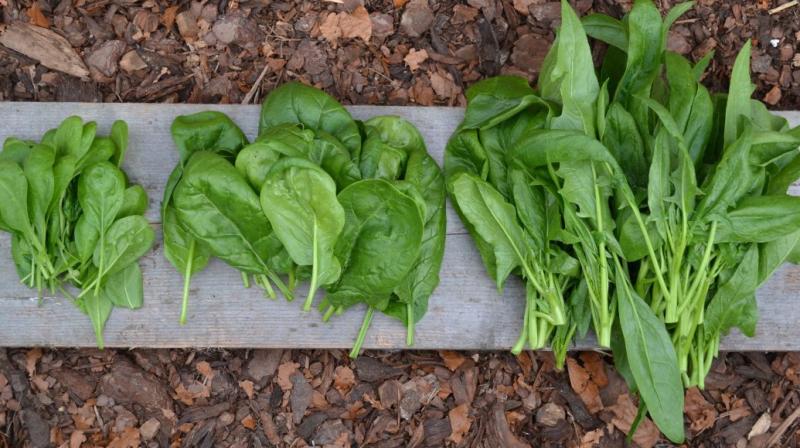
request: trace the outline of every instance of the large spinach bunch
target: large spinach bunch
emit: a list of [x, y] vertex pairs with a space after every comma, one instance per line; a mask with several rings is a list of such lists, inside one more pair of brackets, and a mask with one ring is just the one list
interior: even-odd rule
[[[21, 281], [41, 294], [45, 289], [62, 292], [73, 300], [76, 306], [91, 318], [98, 347], [103, 348], [103, 328], [114, 306], [135, 309], [141, 307], [143, 300], [142, 274], [137, 260], [151, 248], [155, 234], [143, 216], [148, 206], [148, 197], [140, 185], [129, 185], [127, 177], [121, 167], [128, 144], [128, 128], [124, 121], [115, 121], [108, 136], [97, 136], [95, 122], [83, 123], [81, 118], [73, 116], [63, 121], [59, 127], [46, 132], [40, 142], [7, 138], [0, 156], [0, 229], [12, 235], [11, 246], [12, 256]], [[81, 290], [76, 296], [70, 293], [67, 284]]]
[[[427, 152], [421, 136], [414, 126], [399, 117], [381, 116], [363, 122], [354, 120], [340, 104], [322, 91], [297, 83], [288, 83], [271, 92], [262, 105], [258, 137], [252, 144], [228, 117], [214, 111], [176, 118], [171, 131], [182, 158], [171, 175], [162, 206], [166, 256], [185, 277], [184, 302], [181, 321], [185, 321], [189, 278], [204, 267], [212, 255], [243, 272], [246, 284], [252, 274], [273, 298], [272, 283], [291, 301], [297, 278], [310, 282], [303, 308], [309, 310], [319, 287], [326, 290], [321, 306], [325, 320], [355, 304], [366, 303], [368, 312], [351, 354], [358, 354], [375, 309], [406, 322], [409, 344], [413, 343], [414, 325], [426, 312], [428, 299], [438, 282], [444, 247], [445, 223], [445, 190], [442, 172]], [[288, 276], [288, 284], [283, 283], [281, 276]]]
[[[520, 78], [502, 77], [479, 82], [467, 92], [468, 106], [463, 123], [447, 145], [445, 167], [448, 190], [498, 288], [512, 272], [520, 275], [527, 285], [527, 306], [518, 351], [527, 340], [534, 349], [550, 341], [560, 363], [571, 338], [584, 332], [590, 322], [601, 346], [612, 348], [618, 369], [642, 399], [641, 413], [647, 410], [666, 436], [677, 443], [683, 439], [681, 385], [702, 387], [722, 337], [734, 326], [752, 336], [758, 318], [754, 292], [785, 260], [797, 261], [794, 251], [800, 237], [800, 199], [787, 195], [787, 189], [800, 175], [800, 128], [790, 129], [786, 121], [769, 113], [761, 103], [750, 98], [753, 91], [749, 76], [750, 44], [746, 44], [736, 60], [728, 94], [711, 94], [699, 81], [712, 55], [694, 65], [681, 56], [664, 50], [669, 26], [691, 7], [691, 2], [677, 5], [663, 18], [650, 0], [637, 0], [630, 13], [621, 20], [595, 14], [580, 20], [566, 1], [562, 1], [562, 25], [543, 65], [536, 90]], [[587, 34], [609, 45], [599, 73], [594, 70]]]

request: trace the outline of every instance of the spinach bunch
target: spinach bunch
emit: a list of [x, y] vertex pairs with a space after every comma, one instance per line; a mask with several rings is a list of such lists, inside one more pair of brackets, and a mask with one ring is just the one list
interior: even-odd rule
[[[128, 127], [124, 121], [115, 121], [108, 136], [97, 136], [95, 122], [83, 123], [80, 117], [72, 116], [63, 121], [58, 128], [47, 131], [40, 142], [8, 138], [4, 143], [0, 159], [0, 229], [12, 235], [11, 252], [18, 274], [23, 283], [38, 290], [40, 298], [45, 289], [62, 292], [73, 300], [76, 306], [91, 319], [98, 347], [103, 348], [103, 328], [114, 306], [136, 309], [143, 304], [142, 276], [138, 261], [153, 245], [154, 232], [143, 216], [148, 206], [148, 197], [140, 185], [130, 185], [121, 167], [128, 144]], [[69, 284], [81, 291], [75, 297], [66, 289]]]
[[[787, 195], [787, 189], [800, 175], [800, 129], [769, 113], [762, 103], [750, 98], [753, 91], [749, 76], [750, 44], [746, 44], [735, 61], [729, 94], [711, 94], [699, 81], [712, 55], [695, 64], [664, 49], [670, 25], [693, 5], [689, 2], [677, 5], [663, 18], [650, 0], [637, 0], [630, 13], [621, 20], [595, 14], [580, 20], [566, 1], [562, 1], [562, 25], [541, 70], [537, 90], [518, 77], [498, 77], [475, 84], [467, 93], [468, 105], [464, 120], [446, 148], [445, 169], [448, 190], [498, 288], [514, 272], [526, 282], [526, 309], [520, 341], [512, 350], [521, 350], [526, 341], [535, 348], [551, 343], [560, 364], [571, 339], [591, 325], [601, 346], [612, 349], [618, 369], [642, 399], [641, 416], [646, 410], [668, 438], [679, 443], [682, 439], [683, 386], [700, 386], [718, 352], [720, 338], [735, 326], [752, 336], [758, 318], [754, 292], [785, 260], [796, 261], [800, 226], [800, 199]], [[598, 73], [594, 68], [587, 34], [609, 45]], [[530, 336], [544, 327], [544, 337]]]
[[[324, 288], [326, 294], [320, 306], [325, 320], [357, 303], [366, 303], [368, 310], [351, 355], [357, 355], [375, 310], [402, 320], [407, 325], [408, 343], [413, 343], [414, 326], [427, 310], [428, 299], [438, 283], [444, 248], [445, 222], [445, 190], [442, 172], [427, 152], [422, 137], [413, 125], [398, 117], [380, 116], [363, 122], [354, 120], [340, 104], [322, 91], [295, 82], [274, 89], [262, 104], [258, 137], [251, 143], [228, 117], [214, 111], [176, 118], [171, 132], [182, 158], [167, 183], [162, 209], [166, 256], [185, 277], [182, 323], [185, 319], [190, 277], [206, 265], [210, 256], [216, 256], [242, 272], [247, 284], [252, 274], [273, 298], [273, 282], [290, 301], [297, 280], [309, 280], [309, 289], [302, 308], [308, 312], [318, 289]], [[279, 276], [288, 276], [288, 286]]]

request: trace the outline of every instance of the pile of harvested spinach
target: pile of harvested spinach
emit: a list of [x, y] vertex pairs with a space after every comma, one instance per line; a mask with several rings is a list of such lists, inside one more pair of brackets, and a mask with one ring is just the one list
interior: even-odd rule
[[308, 280], [310, 286], [302, 308], [309, 311], [318, 288], [326, 290], [320, 306], [325, 320], [360, 302], [367, 304], [367, 314], [351, 354], [357, 356], [375, 309], [406, 323], [409, 344], [413, 343], [414, 325], [426, 312], [428, 299], [438, 282], [445, 241], [445, 187], [442, 172], [427, 152], [421, 136], [414, 126], [399, 117], [381, 116], [363, 122], [355, 120], [338, 102], [320, 90], [292, 82], [273, 90], [262, 105], [258, 138], [250, 144], [241, 130], [226, 115], [215, 111], [177, 117], [172, 126], [172, 135], [181, 157], [169, 179], [162, 206], [165, 256], [185, 277], [181, 322], [185, 322], [191, 276], [205, 267], [212, 255], [240, 271], [246, 286], [253, 280], [272, 298], [276, 298], [273, 285], [292, 301], [297, 280]]
[[[466, 117], [446, 148], [445, 172], [449, 194], [472, 236], [490, 274], [501, 289], [509, 274], [519, 275], [526, 285], [526, 307], [520, 339], [512, 351], [551, 345], [561, 365], [570, 341], [593, 328], [600, 346], [612, 349], [617, 367], [641, 398], [640, 417], [647, 411], [666, 436], [675, 442], [683, 441], [683, 386], [702, 386], [723, 337], [733, 326], [752, 336], [757, 321], [756, 290], [785, 260], [799, 261], [795, 249], [800, 238], [800, 198], [787, 195], [787, 189], [800, 175], [800, 128], [790, 129], [786, 121], [769, 113], [762, 103], [750, 98], [753, 91], [749, 76], [750, 44], [746, 44], [736, 59], [728, 95], [711, 93], [699, 82], [712, 55], [694, 65], [680, 55], [664, 50], [670, 25], [691, 7], [691, 2], [677, 5], [663, 18], [650, 0], [637, 0], [629, 14], [620, 21], [604, 15], [589, 15], [581, 21], [566, 1], [562, 1], [562, 25], [541, 69], [537, 90], [521, 78], [499, 77], [476, 83], [467, 93]], [[595, 72], [587, 34], [609, 45], [599, 72]]]
[[[115, 121], [108, 137], [96, 135], [96, 122], [83, 123], [79, 117], [68, 117], [58, 128], [47, 131], [40, 142], [8, 138], [4, 143], [0, 159], [0, 230], [11, 233], [11, 252], [19, 277], [24, 284], [39, 291], [40, 298], [44, 290], [60, 291], [72, 299], [77, 307], [91, 318], [98, 347], [103, 348], [103, 328], [114, 306], [135, 309], [141, 307], [143, 300], [142, 276], [138, 261], [153, 245], [154, 233], [143, 215], [148, 205], [148, 197], [140, 185], [129, 185], [125, 173], [120, 169], [128, 144], [128, 128], [124, 121]], [[78, 288], [80, 292], [73, 296], [68, 285]]]

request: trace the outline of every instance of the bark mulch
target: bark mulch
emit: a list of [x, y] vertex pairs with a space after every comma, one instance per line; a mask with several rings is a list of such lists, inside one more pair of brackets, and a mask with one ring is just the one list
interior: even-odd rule
[[[636, 414], [637, 402], [604, 353], [574, 353], [563, 372], [555, 371], [550, 354], [439, 352], [369, 352], [353, 362], [342, 351], [192, 350], [65, 350], [0, 348], [0, 447], [302, 447], [306, 446], [441, 447], [625, 446], [625, 436]], [[558, 2], [541, 0], [441, 0], [242, 1], [82, 0], [37, 1], [0, 0], [0, 101], [56, 101], [256, 103], [277, 84], [296, 79], [319, 86], [347, 104], [439, 105], [464, 106], [464, 89], [480, 79], [502, 73], [523, 75], [534, 81], [559, 22]], [[800, 354], [728, 353], [717, 360], [704, 388], [686, 391], [687, 446], [710, 447], [797, 446], [800, 436]], [[777, 109], [800, 109], [800, 5], [786, 0], [699, 0], [695, 9], [677, 22], [669, 36], [669, 48], [696, 60], [713, 49], [715, 55], [705, 82], [715, 90], [726, 89], [733, 58], [745, 39], [754, 39], [753, 67], [756, 96]], [[619, 16], [631, 6], [632, 0], [579, 0], [572, 3], [583, 13], [600, 11]], [[632, 439], [636, 446], [668, 446], [650, 421], [644, 422]], [[662, 10], [678, 2], [661, 0]]]

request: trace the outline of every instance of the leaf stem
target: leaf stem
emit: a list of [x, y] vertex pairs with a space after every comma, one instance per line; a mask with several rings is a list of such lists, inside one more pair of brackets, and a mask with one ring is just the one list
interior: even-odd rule
[[180, 325], [185, 325], [187, 320], [187, 315], [189, 296], [189, 290], [193, 266], [193, 261], [196, 243], [195, 239], [192, 237], [189, 247], [186, 264], [184, 272], [184, 280], [182, 302], [181, 311], [179, 321]]
[[413, 346], [414, 344], [415, 319], [413, 303], [406, 303], [407, 323], [407, 337], [406, 342], [407, 346]]
[[250, 282], [248, 273], [244, 272], [241, 272], [241, 276], [244, 288], [249, 289], [251, 285], [250, 286]]
[[303, 311], [308, 312], [311, 308], [312, 304], [318, 285], [318, 273], [319, 265], [318, 254], [317, 231], [316, 218], [314, 221], [312, 235], [312, 273], [308, 293], [303, 307]]
[[368, 308], [358, 335], [354, 345], [349, 355], [353, 359], [357, 358], [360, 352], [362, 346], [365, 339], [366, 334], [371, 323], [374, 313], [374, 307], [370, 306]]

